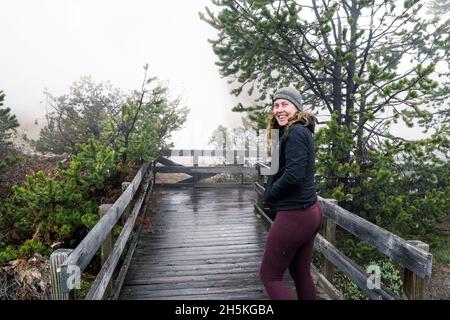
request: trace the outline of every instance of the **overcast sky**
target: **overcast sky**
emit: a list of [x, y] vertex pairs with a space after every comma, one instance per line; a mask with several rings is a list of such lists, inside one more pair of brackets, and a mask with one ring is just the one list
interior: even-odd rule
[[[212, 8], [210, 0], [20, 0], [2, 0], [0, 14], [0, 89], [6, 93], [6, 106], [10, 106], [27, 132], [36, 131], [35, 119], [39, 119], [40, 125], [44, 124], [45, 104], [43, 92], [45, 88], [54, 95], [62, 95], [69, 92], [69, 86], [83, 75], [91, 75], [95, 81], [111, 81], [113, 85], [128, 90], [139, 88], [143, 75], [143, 65], [149, 62], [151, 74], [166, 82], [174, 96], [180, 96], [183, 104], [191, 109], [184, 129], [174, 134], [175, 148], [204, 148], [213, 130], [220, 124], [231, 127], [239, 126], [241, 115], [231, 112], [231, 108], [240, 100], [230, 95], [227, 81], [221, 78], [215, 62], [217, 60], [207, 39], [215, 37], [215, 30], [206, 23], [200, 20], [198, 14], [207, 5]], [[407, 131], [404, 126], [399, 128], [404, 137], [416, 137], [420, 130], [416, 129]]]
[[139, 89], [142, 80], [144, 63], [150, 63], [150, 73], [167, 83], [173, 96], [181, 96], [183, 104], [191, 109], [184, 129], [174, 135], [174, 141], [177, 147], [189, 148], [205, 146], [212, 131], [220, 124], [232, 127], [240, 125], [240, 115], [230, 112], [238, 100], [229, 94], [229, 88], [226, 80], [220, 77], [215, 56], [207, 39], [215, 37], [215, 30], [199, 19], [198, 12], [210, 4], [210, 0], [166, 0], [162, 1], [150, 0], [2, 0], [0, 15], [0, 37], [1, 41], [0, 60], [0, 87], [6, 94], [6, 105], [11, 107], [27, 132], [35, 129], [34, 120], [45, 116], [45, 97], [43, 92], [46, 87], [54, 96], [68, 93], [70, 85], [82, 75], [91, 75], [96, 82], [110, 80], [112, 84], [126, 90]]

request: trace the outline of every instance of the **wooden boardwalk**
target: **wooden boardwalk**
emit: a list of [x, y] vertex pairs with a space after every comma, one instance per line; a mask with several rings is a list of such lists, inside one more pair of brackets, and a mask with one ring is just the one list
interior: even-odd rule
[[[201, 300], [205, 299], [244, 300], [269, 299], [259, 279], [259, 269], [267, 232], [265, 225], [255, 216], [253, 204], [256, 196], [254, 189], [246, 187], [236, 188], [185, 188], [165, 189], [161, 190], [151, 228], [142, 234], [130, 265], [119, 299], [183, 299]], [[330, 299], [319, 286], [318, 291], [318, 299]], [[317, 276], [313, 274], [315, 281]]]

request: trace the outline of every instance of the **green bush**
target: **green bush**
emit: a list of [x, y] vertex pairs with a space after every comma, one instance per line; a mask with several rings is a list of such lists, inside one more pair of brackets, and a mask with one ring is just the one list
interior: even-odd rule
[[341, 292], [345, 299], [352, 300], [368, 300], [368, 297], [359, 289], [357, 285], [353, 282], [338, 269], [333, 276], [333, 285]]
[[[62, 241], [73, 238], [75, 230], [92, 228], [98, 220], [98, 197], [106, 195], [104, 180], [116, 171], [115, 153], [109, 148], [105, 148], [98, 142], [92, 139], [83, 145], [77, 146], [77, 153], [66, 167], [59, 165], [58, 172], [58, 177], [54, 179], [45, 175], [41, 170], [33, 176], [28, 176], [25, 183], [20, 186], [13, 186], [11, 196], [5, 200], [0, 210], [0, 230], [7, 236], [3, 236], [1, 249], [3, 260], [13, 256], [13, 249], [17, 250], [17, 256], [28, 256], [34, 252], [47, 254], [49, 246], [55, 241]], [[5, 247], [8, 243], [14, 247]]]
[[41, 242], [33, 240], [26, 240], [23, 245], [21, 245], [18, 251], [19, 251], [20, 257], [24, 258], [28, 258], [34, 254], [35, 253], [39, 253], [43, 255], [48, 255], [51, 253], [49, 249]]
[[[375, 265], [380, 267], [381, 277], [381, 285], [397, 297], [402, 297], [403, 284], [400, 272], [392, 262], [387, 258], [382, 260], [372, 261], [364, 265], [364, 271], [371, 265]], [[338, 269], [333, 276], [333, 283], [338, 290], [343, 294], [346, 299], [353, 300], [367, 300], [368, 298], [366, 294], [362, 292], [354, 282], [353, 282]]]
[[[380, 268], [381, 276], [381, 282], [388, 291], [399, 297], [402, 295], [402, 288], [403, 284], [400, 271], [391, 260], [375, 248], [366, 242], [358, 241], [354, 239], [345, 239], [338, 241], [337, 246], [344, 254], [366, 270], [371, 265], [375, 265]], [[338, 271], [333, 278], [334, 284], [343, 294], [348, 299], [357, 299], [355, 300], [367, 299], [366, 295], [349, 279], [342, 272]]]
[[0, 172], [1, 172], [17, 162], [20, 158], [20, 157], [14, 155], [8, 154], [2, 159], [0, 159]]
[[102, 146], [97, 140], [89, 139], [87, 143], [76, 146], [76, 153], [69, 165], [67, 169], [60, 167], [60, 173], [64, 180], [72, 184], [81, 192], [88, 194], [104, 191], [104, 179], [116, 172], [116, 164], [115, 153], [111, 148]]
[[9, 261], [17, 259], [18, 256], [17, 251], [13, 246], [9, 245], [0, 250], [0, 263], [4, 263]]

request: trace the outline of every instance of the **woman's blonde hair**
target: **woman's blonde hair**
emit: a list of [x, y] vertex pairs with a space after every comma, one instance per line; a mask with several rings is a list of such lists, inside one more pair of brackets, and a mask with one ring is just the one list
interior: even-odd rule
[[[311, 121], [318, 122], [315, 114], [310, 112], [302, 111], [298, 111], [288, 122], [285, 129], [283, 134], [286, 135], [290, 127], [295, 123], [300, 122], [304, 126], [308, 126]], [[271, 156], [272, 152], [272, 139], [273, 141], [272, 133], [272, 129], [279, 129], [280, 127], [276, 118], [272, 112], [267, 118], [267, 131], [268, 151], [268, 155]]]

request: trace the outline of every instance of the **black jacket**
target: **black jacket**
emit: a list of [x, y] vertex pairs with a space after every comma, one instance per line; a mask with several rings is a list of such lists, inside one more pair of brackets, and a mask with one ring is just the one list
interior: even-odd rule
[[280, 129], [279, 147], [279, 168], [277, 173], [273, 176], [269, 176], [265, 191], [264, 197], [266, 201], [265, 206], [270, 208], [274, 211], [286, 211], [302, 209], [306, 208], [314, 204], [317, 200], [316, 190], [314, 182], [315, 162], [315, 157], [313, 139], [313, 135], [315, 124], [313, 120], [309, 124], [306, 128], [301, 122], [294, 123], [288, 130], [287, 135], [283, 134], [283, 129]]

